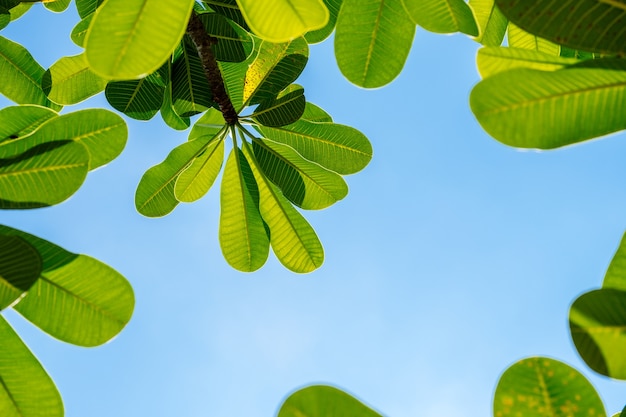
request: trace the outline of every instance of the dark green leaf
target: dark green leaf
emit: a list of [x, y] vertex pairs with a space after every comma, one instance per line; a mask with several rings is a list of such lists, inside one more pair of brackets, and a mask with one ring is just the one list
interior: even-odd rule
[[61, 12], [65, 10], [69, 5], [71, 1], [72, 0], [54, 0], [52, 1], [44, 1], [43, 3], [46, 8], [51, 11], [56, 12]]
[[255, 110], [251, 117], [255, 118], [261, 125], [272, 127], [278, 127], [294, 123], [299, 120], [305, 110], [306, 100], [304, 96], [304, 89], [297, 85], [292, 85], [282, 92], [276, 97], [263, 101]]
[[305, 109], [303, 114], [300, 119], [311, 122], [324, 123], [332, 123], [333, 121], [332, 117], [326, 112], [318, 106], [310, 102], [306, 102]]
[[217, 44], [213, 46], [216, 59], [220, 61], [231, 62], [243, 62], [252, 53], [253, 43], [251, 36], [243, 29], [234, 23], [231, 24], [228, 19], [219, 14], [213, 13], [203, 13], [198, 15], [203, 24], [208, 34], [218, 40]]
[[165, 83], [165, 88], [163, 98], [163, 102], [160, 111], [162, 118], [169, 127], [178, 130], [186, 130], [190, 125], [190, 117], [181, 117], [174, 111], [172, 100], [172, 86], [170, 74], [171, 72], [171, 63], [169, 60], [160, 70], [163, 79]]
[[335, 28], [338, 14], [342, 4], [343, 0], [323, 0], [325, 5], [328, 9], [330, 13], [328, 23], [323, 28], [316, 30], [308, 32], [304, 36], [306, 40], [309, 44], [313, 44], [321, 42], [328, 38]]
[[182, 53], [172, 65], [171, 81], [172, 85], [172, 101], [174, 110], [180, 117], [188, 117], [205, 111], [214, 104], [212, 97], [211, 90], [196, 49], [189, 37], [185, 35], [184, 39]]
[[235, 0], [202, 0], [202, 2], [216, 12], [228, 18], [233, 21], [246, 30], [249, 31], [250, 29], [247, 25], [243, 16], [240, 11], [238, 6]]
[[83, 19], [93, 14], [100, 5], [105, 0], [76, 0], [76, 6], [79, 16]]
[[39, 277], [42, 271], [42, 259], [36, 249], [23, 239], [18, 236], [10, 236], [0, 235], [0, 311], [9, 306], [31, 287]]
[[122, 81], [113, 81], [108, 83], [105, 90], [105, 96], [112, 107], [130, 117], [140, 120], [149, 120], [157, 113], [162, 106], [165, 92], [165, 85], [160, 73], [158, 72], [138, 80]]

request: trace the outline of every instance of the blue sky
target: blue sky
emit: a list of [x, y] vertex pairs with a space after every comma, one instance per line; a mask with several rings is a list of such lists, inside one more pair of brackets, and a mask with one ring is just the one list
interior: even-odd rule
[[[107, 166], [91, 173], [78, 193], [59, 206], [33, 211], [4, 211], [2, 223], [41, 236], [69, 250], [94, 256], [122, 272], [134, 286], [137, 302], [133, 320], [117, 338], [102, 347], [85, 349], [51, 339], [10, 311], [4, 312], [55, 380], [63, 396], [68, 417], [132, 416], [239, 417], [272, 416], [286, 393], [309, 383], [328, 383], [339, 386], [389, 417], [490, 416], [493, 391], [499, 374], [513, 362], [530, 355], [544, 355], [567, 361], [588, 376], [601, 394], [611, 414], [623, 408], [623, 384], [594, 375], [578, 358], [567, 329], [567, 308], [579, 294], [601, 285], [603, 275], [624, 231], [626, 220], [625, 164], [626, 138], [621, 134], [552, 152], [519, 151], [500, 144], [483, 132], [469, 110], [468, 94], [478, 79], [474, 57], [478, 46], [467, 37], [434, 35], [419, 29], [405, 71], [389, 87], [366, 91], [349, 84], [336, 68], [331, 41], [312, 48], [310, 62], [300, 80], [308, 100], [326, 109], [338, 123], [350, 125], [364, 132], [374, 144], [374, 159], [365, 170], [348, 178], [349, 197], [326, 210], [305, 213], [325, 245], [326, 264], [310, 275], [288, 273], [272, 256], [265, 267], [252, 275], [230, 269], [221, 256], [217, 236], [219, 205], [217, 187], [198, 203], [181, 205], [170, 215], [160, 219], [143, 218], [134, 208], [134, 189], [145, 170], [164, 159], [170, 149], [186, 140], [186, 134], [169, 130], [158, 116], [148, 123], [129, 120], [129, 141], [124, 154]], [[68, 37], [76, 17], [74, 9], [57, 16], [37, 6], [1, 34], [25, 45], [45, 68], [61, 56], [79, 53]], [[108, 106], [102, 94], [76, 108]]]

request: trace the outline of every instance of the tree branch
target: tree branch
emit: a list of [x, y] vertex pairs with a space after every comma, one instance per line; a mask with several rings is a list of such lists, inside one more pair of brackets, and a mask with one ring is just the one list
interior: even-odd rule
[[194, 10], [192, 13], [187, 28], [187, 33], [191, 38], [197, 49], [207, 79], [212, 92], [214, 101], [218, 104], [225, 120], [230, 125], [235, 125], [238, 120], [238, 115], [226, 91], [224, 81], [212, 48], [219, 40], [207, 34], [203, 24]]

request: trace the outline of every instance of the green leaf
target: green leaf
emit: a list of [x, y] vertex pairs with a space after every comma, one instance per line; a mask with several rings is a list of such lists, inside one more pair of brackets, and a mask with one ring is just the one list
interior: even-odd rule
[[228, 95], [234, 107], [237, 111], [241, 111], [244, 106], [244, 83], [249, 66], [256, 60], [260, 49], [264, 42], [257, 37], [253, 37], [254, 48], [250, 56], [242, 63], [217, 62], [222, 74]]
[[76, 0], [76, 6], [79, 16], [84, 20], [87, 16], [91, 15], [96, 12], [97, 8], [105, 1], [103, 0]]
[[174, 110], [172, 100], [172, 86], [170, 77], [171, 71], [171, 62], [169, 61], [161, 68], [162, 77], [165, 82], [165, 88], [163, 98], [163, 102], [160, 111], [162, 118], [167, 125], [172, 128], [178, 130], [186, 130], [190, 125], [190, 117], [180, 117]]
[[90, 70], [83, 53], [75, 56], [63, 57], [54, 63], [44, 74], [41, 81], [42, 89], [49, 99], [58, 104], [75, 104], [103, 91], [107, 83], [107, 81], [98, 76]]
[[294, 272], [301, 273], [311, 272], [322, 265], [324, 257], [323, 248], [314, 230], [304, 218], [266, 177], [261, 170], [246, 142], [244, 142], [244, 153], [249, 162], [259, 188], [260, 202], [260, 211], [263, 219], [270, 228], [270, 242], [273, 250], [279, 260], [285, 267]]
[[622, 380], [626, 379], [626, 358], [623, 353], [626, 348], [626, 292], [619, 290], [606, 288], [585, 293], [576, 300], [571, 307], [569, 316], [571, 336], [580, 355], [590, 368], [603, 375]]
[[508, 26], [508, 20], [500, 11], [496, 6], [494, 0], [469, 0], [469, 7], [473, 10], [479, 30], [479, 35], [474, 39], [478, 42], [486, 46], [501, 46]]
[[80, 47], [84, 47], [85, 38], [90, 25], [93, 18], [93, 14], [91, 14], [81, 20], [73, 29], [70, 36], [73, 42]]
[[11, 106], [0, 109], [0, 144], [5, 141], [19, 138], [28, 135], [38, 128], [42, 124], [49, 120], [58, 116], [58, 114], [49, 108], [32, 105], [23, 105], [19, 106]]
[[560, 46], [549, 41], [536, 36], [523, 30], [512, 23], [509, 23], [508, 28], [508, 47], [515, 48], [533, 50], [556, 56], [560, 56]]
[[255, 118], [259, 123], [265, 126], [278, 127], [293, 123], [300, 119], [305, 110], [306, 100], [304, 96], [304, 90], [301, 86], [293, 85], [281, 92], [277, 97], [263, 101], [255, 110], [251, 117]]
[[72, 0], [54, 0], [52, 1], [45, 1], [43, 2], [44, 6], [45, 7], [49, 10], [57, 13], [62, 12], [67, 9], [71, 1]]
[[307, 32], [304, 36], [307, 42], [310, 44], [320, 43], [321, 42], [328, 38], [335, 28], [338, 14], [342, 4], [344, 0], [322, 0], [329, 11], [329, 18], [327, 24], [323, 28]]
[[243, 28], [247, 31], [249, 31], [249, 28], [235, 0], [202, 0], [203, 4], [210, 7], [210, 9], [228, 18]]
[[512, 417], [516, 416], [533, 417], [577, 417], [602, 416], [606, 415], [602, 401], [594, 388], [588, 380], [575, 369], [561, 362], [552, 359], [540, 357], [531, 357], [517, 362], [505, 371], [498, 382], [494, 398], [493, 415], [499, 417]]
[[[209, 191], [221, 169], [224, 157], [224, 142], [218, 135], [206, 148], [204, 152], [197, 157], [181, 172], [176, 181], [174, 191], [176, 199], [182, 202], [192, 202], [201, 198]], [[223, 137], [222, 133], [217, 134]]]
[[189, 165], [192, 161], [204, 152], [214, 139], [222, 139], [209, 136], [203, 136], [191, 141], [189, 141], [173, 149], [163, 162], [149, 169], [142, 177], [136, 191], [135, 200], [135, 204], [138, 211], [142, 214], [149, 217], [158, 217], [166, 215], [174, 209], [178, 203], [174, 191], [177, 178]]
[[253, 42], [251, 36], [242, 28], [235, 23], [230, 23], [226, 18], [219, 14], [213, 13], [203, 13], [198, 16], [202, 22], [207, 33], [219, 41], [213, 47], [213, 51], [217, 60], [228, 62], [243, 62], [252, 53], [253, 47]]
[[159, 110], [163, 104], [165, 89], [165, 84], [159, 72], [157, 72], [139, 80], [119, 81], [111, 81], [106, 85], [105, 94], [107, 100], [112, 107], [130, 117], [140, 120], [150, 120]]
[[43, 269], [40, 277], [23, 298], [13, 308], [35, 325], [52, 336], [69, 343], [84, 346], [95, 346], [104, 343], [120, 332], [130, 319], [134, 306], [134, 297], [132, 288], [123, 276], [109, 266], [90, 257], [69, 252], [47, 241], [21, 231], [0, 225], [0, 234], [18, 236], [25, 240], [39, 252], [43, 261]]
[[[72, 141], [56, 141], [39, 144], [29, 148], [21, 153], [17, 150], [21, 140], [4, 143], [0, 151], [0, 208], [31, 208], [48, 206], [60, 203], [76, 192], [83, 182], [88, 171], [89, 156], [85, 148], [79, 144]], [[3, 157], [2, 152], [10, 152], [11, 156]]]
[[415, 31], [415, 25], [405, 10], [400, 0], [344, 0], [343, 4], [338, 17], [335, 38], [335, 53], [338, 65], [344, 76], [351, 82], [361, 87], [370, 88], [380, 87], [391, 82], [401, 72], [406, 60], [412, 44]]
[[205, 111], [214, 104], [209, 84], [196, 48], [188, 36], [184, 36], [182, 54], [173, 62], [171, 75], [173, 108], [176, 113], [182, 117], [188, 117]]
[[264, 137], [290, 146], [306, 159], [317, 163], [328, 169], [343, 175], [355, 173], [364, 168], [372, 158], [372, 148], [370, 142], [362, 133], [355, 129], [347, 126], [331, 123], [317, 123], [300, 120], [293, 124], [279, 128], [259, 127]]
[[85, 42], [86, 56], [92, 70], [103, 78], [118, 79], [134, 79], [143, 77], [156, 71], [164, 64], [182, 38], [195, 0], [181, 0], [177, 1], [163, 0], [107, 0], [96, 12]]
[[0, 75], [0, 93], [16, 103], [23, 104], [37, 104], [59, 110], [61, 107], [51, 102], [47, 97], [40, 86], [43, 75], [45, 71], [34, 59], [26, 49], [20, 45], [0, 36]]
[[259, 52], [254, 61], [249, 67], [246, 73], [243, 94], [244, 103], [256, 104], [274, 97], [297, 79], [307, 63], [309, 54], [308, 45], [302, 37], [291, 42], [280, 44], [274, 44], [263, 41], [259, 47]]
[[206, 112], [195, 122], [188, 139], [193, 140], [202, 136], [216, 136], [221, 131], [222, 131], [226, 123], [221, 112], [213, 108], [211, 108]]
[[301, 117], [301, 120], [312, 122], [323, 123], [332, 123], [333, 121], [332, 117], [326, 112], [318, 106], [310, 102], [306, 102], [305, 108], [304, 112]]
[[219, 238], [222, 252], [226, 260], [233, 268], [245, 272], [251, 272], [257, 270], [266, 262], [269, 252], [269, 240], [268, 231], [259, 211], [259, 190], [248, 162], [239, 148], [235, 147], [231, 152], [226, 164], [221, 185], [221, 202], [219, 230]]
[[497, 5], [505, 16], [514, 23], [526, 31], [561, 45], [592, 52], [623, 54], [626, 50], [626, 33], [623, 29], [626, 16], [626, 9], [622, 1], [577, 0], [496, 0]]
[[0, 361], [0, 414], [4, 417], [64, 417], [64, 411], [61, 397], [54, 383], [41, 365], [4, 318], [0, 316]]
[[415, 24], [419, 25], [427, 30], [438, 33], [448, 33], [461, 32], [473, 36], [479, 36], [479, 31], [471, 9], [464, 0], [402, 0], [404, 7]]
[[348, 192], [348, 188], [341, 176], [303, 158], [289, 146], [266, 140], [254, 140], [253, 145], [255, 157], [264, 174], [276, 185], [280, 188], [284, 196], [297, 206], [309, 210], [323, 209], [344, 198]]
[[240, 9], [248, 25], [256, 35], [268, 41], [276, 43], [285, 42], [299, 37], [312, 30], [323, 28], [329, 20], [329, 12], [322, 0], [274, 0], [269, 8], [265, 3], [254, 0], [237, 0]]
[[[123, 119], [113, 112], [102, 109], [86, 109], [54, 118], [45, 123], [31, 135], [15, 143], [26, 146], [53, 141], [72, 140], [79, 143], [85, 147], [89, 155], [89, 171], [106, 164], [114, 159], [121, 153], [125, 146], [127, 138], [127, 127]], [[0, 156], [3, 152], [4, 144], [0, 142]]]
[[277, 417], [382, 417], [382, 415], [371, 409], [356, 398], [341, 390], [330, 386], [320, 385], [315, 385], [303, 388], [289, 395], [280, 407]]
[[606, 289], [611, 288], [626, 291], [626, 233], [625, 233], [615, 254], [609, 266], [604, 279], [602, 287]]
[[17, 20], [18, 19], [22, 16], [31, 8], [32, 4], [33, 3], [24, 3], [22, 2], [17, 5], [9, 10], [11, 17], [11, 21]]
[[526, 68], [547, 71], [553, 71], [564, 68], [579, 62], [577, 59], [561, 57], [532, 50], [501, 47], [485, 47], [478, 50], [476, 62], [481, 77], [486, 78], [502, 72], [518, 68]]
[[8, 236], [0, 235], [0, 311], [9, 306], [14, 302], [33, 285], [40, 275], [42, 270], [42, 261], [41, 257], [35, 248], [34, 248], [23, 239], [18, 236]]
[[516, 69], [498, 74], [481, 81], [473, 90], [470, 97], [470, 104], [475, 116], [486, 131], [501, 142], [515, 147], [549, 149], [571, 144], [626, 128], [626, 119], [622, 117], [622, 105], [625, 101], [626, 87], [626, 71], [610, 69], [617, 62], [610, 60], [595, 60], [600, 65], [604, 64], [606, 69], [598, 68], [574, 68], [551, 72], [546, 72], [527, 69]]

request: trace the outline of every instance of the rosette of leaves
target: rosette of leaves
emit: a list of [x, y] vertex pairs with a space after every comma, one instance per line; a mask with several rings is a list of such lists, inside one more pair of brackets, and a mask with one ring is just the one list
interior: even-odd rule
[[[198, 51], [199, 40], [189, 30], [166, 64], [143, 80], [110, 82], [106, 89], [108, 99], [114, 107], [132, 117], [145, 120], [160, 111], [165, 121], [174, 128], [184, 128], [190, 123], [189, 117], [202, 113], [191, 129], [188, 142], [176, 147], [163, 162], [147, 171], [138, 185], [135, 202], [138, 212], [154, 218], [168, 214], [181, 202], [193, 202], [206, 194], [216, 180], [223, 166], [219, 236], [222, 251], [229, 264], [240, 271], [255, 271], [267, 261], [270, 245], [282, 264], [294, 272], [311, 272], [323, 263], [323, 248], [313, 229], [297, 208], [308, 210], [323, 209], [344, 198], [349, 191], [342, 175], [355, 173], [366, 166], [372, 155], [371, 145], [363, 134], [350, 127], [334, 123], [329, 115], [318, 107], [306, 102], [303, 87], [293, 83], [305, 67], [308, 57], [308, 44], [302, 37], [286, 43], [273, 43], [253, 37], [234, 21], [219, 13], [199, 10], [197, 16], [210, 40], [216, 39], [209, 51]], [[214, 54], [218, 71], [212, 75], [202, 62], [208, 53]], [[215, 91], [215, 84], [224, 86], [224, 95]]]

